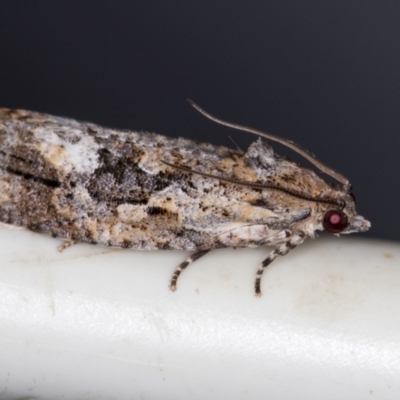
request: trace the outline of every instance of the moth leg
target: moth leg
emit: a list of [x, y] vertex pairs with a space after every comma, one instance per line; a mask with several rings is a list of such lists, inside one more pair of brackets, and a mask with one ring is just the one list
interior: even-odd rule
[[260, 298], [262, 294], [260, 288], [262, 275], [265, 269], [273, 260], [279, 256], [283, 256], [287, 254], [290, 250], [294, 248], [299, 244], [294, 241], [288, 241], [281, 245], [271, 252], [268, 256], [260, 265], [258, 269], [256, 274], [255, 287], [255, 295]]
[[171, 291], [176, 291], [177, 287], [177, 281], [182, 271], [192, 263], [200, 258], [209, 252], [211, 250], [201, 250], [196, 252], [190, 256], [183, 262], [177, 266], [172, 276], [169, 287]]
[[76, 242], [71, 240], [66, 240], [68, 241], [64, 241], [59, 247], [58, 245], [58, 251], [61, 252], [62, 252], [73, 245], [77, 243]]

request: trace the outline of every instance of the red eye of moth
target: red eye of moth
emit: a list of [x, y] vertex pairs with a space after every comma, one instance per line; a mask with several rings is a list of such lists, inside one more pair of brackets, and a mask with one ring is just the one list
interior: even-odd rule
[[348, 223], [348, 218], [346, 214], [339, 210], [329, 210], [324, 214], [323, 226], [328, 232], [335, 233], [339, 233], [341, 232], [347, 227]]

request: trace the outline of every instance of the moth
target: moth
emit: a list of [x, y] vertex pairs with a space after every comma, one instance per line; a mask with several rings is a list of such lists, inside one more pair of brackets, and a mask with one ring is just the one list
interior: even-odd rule
[[[271, 246], [275, 248], [258, 267], [255, 283], [255, 295], [261, 296], [261, 277], [266, 267], [276, 258], [284, 255], [321, 229], [335, 234], [342, 233], [363, 232], [369, 229], [371, 223], [357, 214], [350, 183], [344, 176], [326, 166], [309, 153], [291, 141], [247, 127], [226, 122], [212, 116], [190, 101], [193, 107], [214, 122], [260, 136], [245, 152], [181, 138], [171, 138], [153, 133], [115, 130], [97, 125], [25, 110], [0, 109], [0, 222], [65, 240], [63, 248], [78, 242], [142, 250], [190, 250], [194, 253], [176, 267], [170, 282], [170, 290], [176, 290], [178, 277], [187, 266], [214, 248]], [[266, 139], [283, 144], [303, 156], [320, 170], [338, 181], [339, 185], [328, 184], [311, 170], [276, 154]]]

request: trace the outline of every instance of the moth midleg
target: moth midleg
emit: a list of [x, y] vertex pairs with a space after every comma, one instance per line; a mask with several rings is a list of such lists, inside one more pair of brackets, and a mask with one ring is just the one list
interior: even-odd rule
[[192, 263], [200, 258], [209, 252], [211, 250], [201, 250], [196, 252], [190, 256], [183, 262], [177, 266], [172, 276], [169, 287], [171, 291], [176, 291], [177, 287], [177, 281], [182, 271]]
[[287, 254], [291, 249], [295, 248], [299, 244], [294, 241], [289, 240], [271, 252], [265, 260], [263, 260], [258, 269], [256, 274], [255, 285], [255, 294], [258, 298], [262, 295], [260, 287], [261, 285], [261, 278], [263, 273], [265, 269], [273, 260], [279, 256], [283, 256]]

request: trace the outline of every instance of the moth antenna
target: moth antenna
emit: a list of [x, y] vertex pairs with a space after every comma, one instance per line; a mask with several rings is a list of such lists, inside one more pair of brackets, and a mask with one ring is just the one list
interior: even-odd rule
[[295, 197], [309, 201], [326, 203], [335, 205], [342, 209], [344, 208], [346, 204], [343, 200], [339, 200], [330, 198], [329, 197], [323, 198], [312, 197], [304, 193], [282, 187], [278, 185], [272, 184], [259, 184], [232, 178], [215, 175], [197, 171], [185, 166], [176, 165], [168, 162], [162, 159], [161, 162], [175, 169], [201, 176], [219, 180], [225, 182], [227, 182], [255, 189], [271, 189], [280, 191]]
[[208, 113], [191, 100], [187, 99], [188, 103], [200, 113], [209, 119], [219, 124], [235, 129], [258, 135], [279, 143], [293, 150], [305, 158], [323, 172], [332, 177], [343, 184], [345, 190], [350, 194], [351, 186], [347, 178], [338, 172], [330, 168], [324, 164], [308, 151], [292, 141], [280, 137], [272, 134], [267, 133], [251, 128], [237, 124], [227, 122], [215, 117]]
[[240, 147], [234, 140], [230, 135], [228, 136], [231, 141], [236, 147], [238, 151], [243, 152], [243, 151]]

